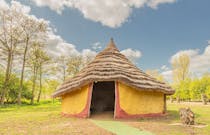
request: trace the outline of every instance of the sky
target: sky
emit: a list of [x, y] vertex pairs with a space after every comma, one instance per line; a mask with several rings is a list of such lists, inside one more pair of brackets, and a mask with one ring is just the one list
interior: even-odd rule
[[[38, 18], [42, 18], [50, 23], [50, 27], [54, 30], [49, 42], [52, 45], [48, 48], [57, 53], [56, 48], [59, 48], [61, 53], [72, 53], [67, 48], [73, 49], [77, 53], [91, 53], [94, 55], [105, 47], [109, 41], [112, 36], [117, 46], [126, 56], [134, 59], [138, 67], [143, 70], [154, 69], [158, 70], [167, 80], [170, 80], [172, 75], [171, 62], [182, 53], [187, 53], [190, 57], [190, 72], [199, 76], [206, 72], [210, 72], [210, 7], [209, 9], [210, 1], [208, 0], [125, 0], [60, 0], [17, 0], [20, 4], [30, 8], [30, 15], [34, 15]], [[10, 5], [12, 0], [0, 0], [0, 9], [5, 5]]]

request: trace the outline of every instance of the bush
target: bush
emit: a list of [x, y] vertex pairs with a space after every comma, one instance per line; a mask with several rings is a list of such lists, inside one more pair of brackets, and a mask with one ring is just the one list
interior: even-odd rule
[[[11, 102], [13, 103], [17, 101], [18, 96], [18, 92], [20, 88], [20, 82], [19, 78], [15, 75], [13, 74], [11, 77], [10, 81], [9, 82], [8, 89], [8, 93], [6, 94], [6, 98], [7, 102]], [[22, 99], [30, 99], [32, 95], [29, 89], [29, 87], [27, 83], [24, 83], [22, 93]], [[2, 90], [4, 81], [4, 77], [1, 73], [0, 75], [0, 90]]]

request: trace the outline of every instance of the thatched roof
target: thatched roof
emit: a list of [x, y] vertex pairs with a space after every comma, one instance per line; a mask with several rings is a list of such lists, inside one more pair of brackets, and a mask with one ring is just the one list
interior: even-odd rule
[[95, 57], [95, 59], [91, 62], [84, 68], [74, 77], [66, 81], [54, 92], [53, 97], [57, 97], [74, 90], [77, 90], [86, 85], [92, 82], [107, 81], [116, 81], [121, 82], [139, 90], [156, 91], [162, 92], [169, 95], [174, 93], [174, 90], [163, 82], [158, 81], [152, 77], [148, 75], [134, 65], [122, 54], [120, 52], [117, 48], [112, 38], [111, 40], [107, 47]]

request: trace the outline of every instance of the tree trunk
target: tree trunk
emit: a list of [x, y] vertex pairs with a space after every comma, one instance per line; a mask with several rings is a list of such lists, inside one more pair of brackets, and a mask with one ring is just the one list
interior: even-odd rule
[[9, 68], [11, 68], [12, 54], [11, 52], [8, 52], [7, 65], [5, 74], [5, 78], [2, 91], [1, 94], [1, 100], [0, 98], [1, 102], [0, 100], [2, 106], [4, 103], [5, 97], [8, 90], [8, 88], [10, 77], [11, 69]]
[[42, 91], [42, 66], [41, 64], [39, 68], [40, 68], [39, 76], [40, 74], [39, 78], [40, 76], [39, 80], [40, 78], [39, 83], [39, 87], [40, 85], [39, 90], [37, 101], [39, 103]]
[[26, 55], [28, 50], [29, 38], [27, 37], [26, 39], [26, 43], [23, 57], [23, 60], [21, 73], [20, 84], [20, 88], [18, 92], [18, 103], [20, 106], [21, 102], [21, 94], [23, 89], [23, 85], [24, 75], [25, 69]]
[[33, 77], [33, 82], [32, 91], [31, 104], [35, 103], [34, 102], [34, 94], [36, 87], [37, 71], [37, 69], [36, 65], [34, 65], [33, 70], [34, 70], [33, 73], [34, 74]]

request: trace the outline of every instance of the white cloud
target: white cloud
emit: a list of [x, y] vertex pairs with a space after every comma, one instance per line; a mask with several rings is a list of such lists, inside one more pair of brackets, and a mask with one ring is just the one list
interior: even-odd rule
[[[43, 35], [43, 37], [46, 37], [46, 44], [45, 49], [49, 55], [53, 57], [53, 58], [57, 58], [62, 55], [67, 57], [70, 56], [71, 58], [72, 54], [74, 57], [75, 55], [82, 56], [83, 63], [86, 64], [92, 60], [96, 55], [96, 51], [90, 49], [86, 49], [80, 50], [82, 51], [77, 50], [75, 45], [67, 42], [60, 36], [55, 34], [56, 32], [56, 28], [51, 27], [51, 25], [50, 21], [40, 18], [38, 18], [30, 13], [31, 9], [29, 6], [23, 5], [19, 2], [13, 1], [6, 3], [5, 1], [1, 0], [0, 1], [0, 11], [6, 9], [6, 10], [15, 8], [18, 12], [22, 13], [27, 16], [35, 20], [41, 22], [39, 21], [45, 22], [48, 28], [48, 31], [46, 35]], [[141, 57], [141, 52], [137, 50], [127, 49], [122, 51], [126, 56], [132, 60], [136, 60]], [[19, 72], [20, 70], [18, 66], [15, 66], [22, 61], [20, 61], [17, 56], [16, 58], [13, 64], [14, 64], [14, 68], [12, 69], [16, 72]], [[95, 47], [95, 49], [101, 49], [102, 47], [100, 42], [96, 42], [93, 47]], [[3, 68], [6, 63], [1, 62], [3, 63], [0, 64], [0, 68]], [[56, 66], [56, 63], [54, 63], [50, 65]], [[59, 74], [55, 76], [55, 77], [59, 76]], [[0, 56], [0, 58], [3, 58], [1, 55]], [[61, 10], [63, 9], [61, 8], [60, 8]], [[51, 76], [48, 77], [51, 78]], [[0, 51], [1, 53], [1, 49]]]
[[102, 49], [102, 46], [100, 42], [95, 42], [94, 44], [93, 42], [92, 49], [97, 51], [98, 50]]
[[134, 50], [130, 48], [123, 50], [120, 52], [123, 54], [130, 60], [134, 63], [136, 63], [137, 59], [139, 59], [142, 55], [142, 53], [138, 50]]
[[81, 54], [83, 61], [84, 64], [86, 64], [93, 60], [95, 57], [97, 53], [94, 51], [89, 49], [85, 49], [83, 50], [82, 50]]
[[10, 8], [9, 7], [9, 5], [4, 1], [6, 0], [0, 0], [0, 10], [4, 9], [3, 10]]
[[207, 46], [204, 52], [200, 54], [198, 54], [193, 57], [191, 57], [191, 60], [190, 71], [195, 72], [201, 73], [201, 74], [206, 72], [209, 71], [210, 67], [210, 45], [208, 46]]
[[196, 49], [192, 50], [194, 49], [191, 49], [187, 50], [182, 50], [178, 52], [171, 57], [170, 62], [171, 63], [177, 58], [181, 55], [185, 54], [189, 56], [190, 58], [193, 57], [197, 56], [199, 52], [199, 49]]
[[22, 13], [27, 14], [31, 11], [31, 8], [29, 6], [23, 5], [19, 2], [17, 1], [12, 0], [10, 3], [8, 3], [4, 0], [0, 0], [0, 11], [5, 10], [10, 10], [8, 9], [14, 10], [14, 9], [18, 12]]
[[24, 5], [17, 1], [13, 1], [13, 0], [11, 2], [11, 6], [10, 7], [11, 9], [15, 9], [16, 11], [21, 12], [25, 14], [29, 14], [31, 10], [32, 9], [28, 6]]
[[[19, 2], [15, 1], [11, 1], [10, 3], [6, 3], [4, 0], [0, 0], [1, 7], [0, 10], [9, 9], [15, 8], [15, 9], [29, 17], [30, 17], [36, 20], [37, 21], [41, 21], [45, 22], [48, 26], [48, 31], [46, 36], [47, 38], [46, 48], [45, 48], [48, 53], [52, 56], [54, 57], [58, 57], [62, 55], [67, 56], [75, 55], [79, 55], [82, 56], [84, 61], [88, 61], [95, 57], [96, 53], [97, 52], [90, 49], [84, 49], [81, 51], [79, 51], [77, 50], [75, 45], [67, 42], [60, 36], [55, 34], [55, 28], [52, 28], [50, 22], [50, 21], [41, 18], [37, 18], [36, 16], [30, 14], [31, 8], [28, 6], [24, 5]], [[121, 52], [132, 61], [135, 63], [137, 59], [139, 59], [141, 56], [141, 52], [137, 50], [134, 50], [130, 48], [126, 49], [121, 51]], [[101, 49], [102, 47], [100, 42], [97, 42], [93, 44], [93, 48], [97, 49]], [[43, 1], [39, 0], [37, 2], [41, 5], [47, 4], [48, 3], [55, 2], [57, 1], [49, 0], [47, 1], [49, 2], [40, 3]], [[141, 3], [139, 3], [136, 1], [130, 1], [130, 4], [135, 3], [136, 7], [137, 7], [141, 6]], [[105, 3], [107, 4], [111, 4], [112, 6], [112, 2]], [[62, 8], [58, 8], [61, 10], [62, 10]], [[61, 1], [59, 2], [63, 2], [65, 1]], [[116, 6], [114, 5], [113, 5], [114, 7]]]
[[60, 36], [53, 33], [54, 32], [49, 32], [48, 35], [46, 50], [47, 50], [48, 54], [52, 56], [53, 57], [65, 56], [69, 57], [74, 56], [82, 56], [84, 62], [91, 60], [96, 56], [96, 52], [92, 50], [88, 49], [84, 49], [81, 51], [79, 51], [77, 50], [75, 45], [67, 42], [60, 37]]
[[199, 75], [209, 71], [210, 67], [210, 45], [209, 45], [205, 48], [204, 52], [200, 52], [200, 50], [198, 49], [185, 50], [177, 52], [175, 55], [173, 55], [170, 61], [171, 63], [173, 60], [173, 59], [179, 56], [184, 53], [185, 54], [189, 55], [190, 59], [190, 72], [192, 72], [194, 74], [199, 74]]
[[173, 78], [173, 74], [172, 70], [168, 70], [164, 71], [160, 74], [163, 75], [164, 79], [168, 81], [168, 82], [172, 82]]
[[[178, 52], [172, 56], [169, 62], [172, 63], [173, 60], [183, 54], [187, 54], [190, 58], [190, 65], [189, 70], [191, 74], [192, 75], [193, 75], [192, 77], [196, 76], [199, 77], [205, 73], [210, 71], [210, 45], [208, 45], [202, 53], [199, 49], [195, 49], [183, 50]], [[160, 74], [164, 75], [164, 77], [168, 79], [169, 78], [173, 79], [172, 78], [172, 71], [173, 70], [169, 69], [165, 71], [163, 70], [164, 71]]]
[[67, 8], [74, 8], [80, 11], [84, 17], [84, 18], [89, 19], [96, 22], [100, 22], [103, 25], [115, 28], [120, 26], [127, 20], [131, 13], [133, 8], [140, 8], [146, 6], [151, 7], [149, 8], [157, 9], [158, 5], [168, 3], [172, 3], [176, 1], [177, 0], [31, 0], [34, 1], [37, 6], [46, 6], [60, 14], [61, 14], [64, 9]]
[[48, 49], [46, 49], [47, 51], [51, 56], [58, 57], [62, 55], [67, 56], [75, 55], [79, 55], [79, 52], [76, 50], [75, 45], [68, 43], [62, 39], [59, 35], [55, 35], [53, 32], [49, 32], [48, 35], [47, 44], [46, 48]]
[[170, 70], [169, 69], [166, 65], [163, 65], [161, 68], [161, 70], [166, 71]]
[[[56, 29], [51, 27], [50, 25], [50, 21], [41, 18], [37, 18], [36, 16], [30, 14], [31, 8], [28, 6], [24, 5], [19, 2], [15, 1], [13, 1], [6, 3], [6, 1], [2, 0], [0, 0], [0, 11], [7, 10], [11, 10], [15, 9], [18, 13], [22, 13], [24, 15], [33, 19], [38, 22], [44, 22], [47, 26], [48, 31], [46, 35], [43, 35], [43, 37], [46, 37], [46, 47], [45, 49], [49, 55], [56, 58], [62, 55], [67, 56], [75, 56], [80, 55], [87, 61], [85, 58], [88, 57], [88, 58], [92, 57], [96, 55], [96, 52], [89, 49], [85, 49], [81, 51], [81, 52], [77, 50], [75, 45], [72, 44], [67, 42], [60, 36], [55, 34], [54, 32], [56, 32]], [[2, 66], [6, 63], [4, 63], [2, 61], [1, 66]], [[0, 58], [2, 59], [4, 58], [0, 55]], [[1, 51], [0, 49], [0, 54], [1, 54], [2, 49]]]
[[210, 40], [207, 41], [208, 45], [210, 45]]
[[176, 2], [176, 0], [151, 0], [148, 2], [148, 6], [154, 9], [158, 9], [157, 8], [159, 4], [172, 3]]
[[83, 52], [81, 53], [83, 56], [92, 57], [96, 56], [96, 52], [89, 49], [85, 49], [81, 51]]
[[55, 11], [59, 14], [63, 13], [62, 12], [62, 9], [63, 11], [66, 4], [67, 4], [67, 0], [31, 0], [34, 1], [36, 5], [41, 7], [48, 6], [50, 9]]

